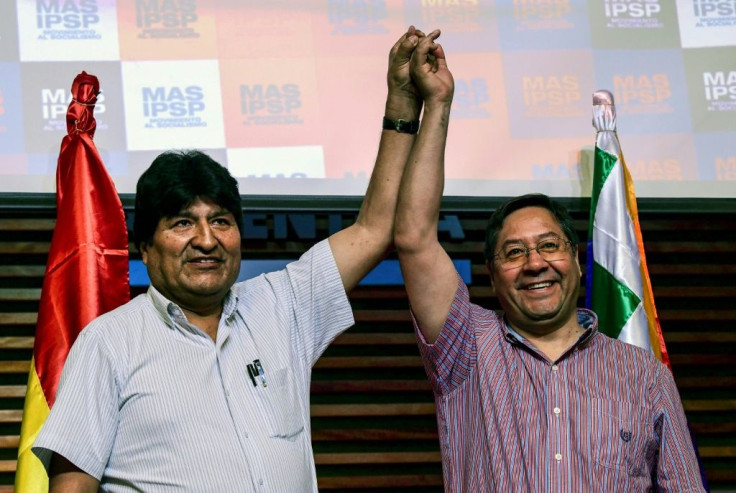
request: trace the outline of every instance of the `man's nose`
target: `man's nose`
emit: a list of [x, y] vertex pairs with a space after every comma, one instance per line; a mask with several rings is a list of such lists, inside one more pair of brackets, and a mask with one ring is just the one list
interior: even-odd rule
[[537, 269], [546, 267], [548, 264], [546, 260], [542, 256], [535, 248], [530, 248], [527, 252], [526, 258], [524, 264], [524, 268], [531, 269]]
[[209, 223], [207, 222], [197, 223], [194, 236], [192, 239], [192, 245], [203, 250], [212, 250], [217, 244], [217, 239]]

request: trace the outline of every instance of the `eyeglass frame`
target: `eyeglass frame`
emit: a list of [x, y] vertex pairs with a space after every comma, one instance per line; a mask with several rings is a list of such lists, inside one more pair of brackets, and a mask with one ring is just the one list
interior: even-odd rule
[[[571, 249], [577, 246], [572, 240], [565, 239], [557, 235], [550, 235], [540, 240], [531, 247], [529, 247], [521, 241], [508, 244], [511, 245], [519, 245], [524, 251], [524, 255], [517, 258], [525, 260], [517, 265], [512, 265], [512, 268], [520, 267], [529, 261], [529, 255], [532, 250], [536, 250], [537, 254], [544, 260], [548, 262], [557, 260], [547, 260], [539, 249], [539, 245], [543, 243], [545, 240], [556, 239], [560, 241], [560, 249], [561, 253], [566, 253], [566, 250], [561, 249], [563, 244], [568, 244]], [[502, 258], [499, 254], [505, 249], [503, 247], [495, 253], [494, 252], [493, 258], [499, 260], [503, 266], [513, 262]]]

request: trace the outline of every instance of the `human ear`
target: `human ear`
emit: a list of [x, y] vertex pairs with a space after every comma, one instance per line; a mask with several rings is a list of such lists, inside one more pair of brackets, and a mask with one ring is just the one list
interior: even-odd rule
[[148, 255], [148, 248], [149, 246], [147, 242], [141, 242], [138, 247], [139, 250], [141, 254], [141, 258], [144, 265], [147, 265]]

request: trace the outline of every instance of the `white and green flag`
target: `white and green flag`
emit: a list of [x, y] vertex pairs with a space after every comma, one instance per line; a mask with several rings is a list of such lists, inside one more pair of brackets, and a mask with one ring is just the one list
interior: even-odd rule
[[591, 208], [587, 252], [587, 286], [586, 299], [589, 307], [596, 312], [599, 318], [599, 330], [610, 336], [651, 351], [669, 367], [669, 360], [655, 308], [646, 262], [638, 215], [634, 186], [622, 154], [616, 130], [616, 114], [612, 94], [603, 90], [593, 94], [593, 124], [597, 132], [594, 161], [593, 185], [591, 195]]

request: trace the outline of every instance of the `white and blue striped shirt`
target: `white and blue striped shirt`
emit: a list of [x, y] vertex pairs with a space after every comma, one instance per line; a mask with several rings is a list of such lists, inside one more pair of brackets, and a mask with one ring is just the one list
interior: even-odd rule
[[[57, 400], [33, 448], [46, 467], [54, 451], [101, 481], [101, 491], [294, 492], [318, 491], [310, 437], [309, 398], [311, 368], [330, 342], [353, 323], [352, 311], [326, 239], [281, 271], [260, 276], [234, 286], [226, 298], [215, 342], [202, 331], [189, 323], [180, 308], [153, 289], [92, 322], [80, 335], [69, 354], [58, 389]], [[258, 359], [266, 375], [252, 379], [247, 367]]]

